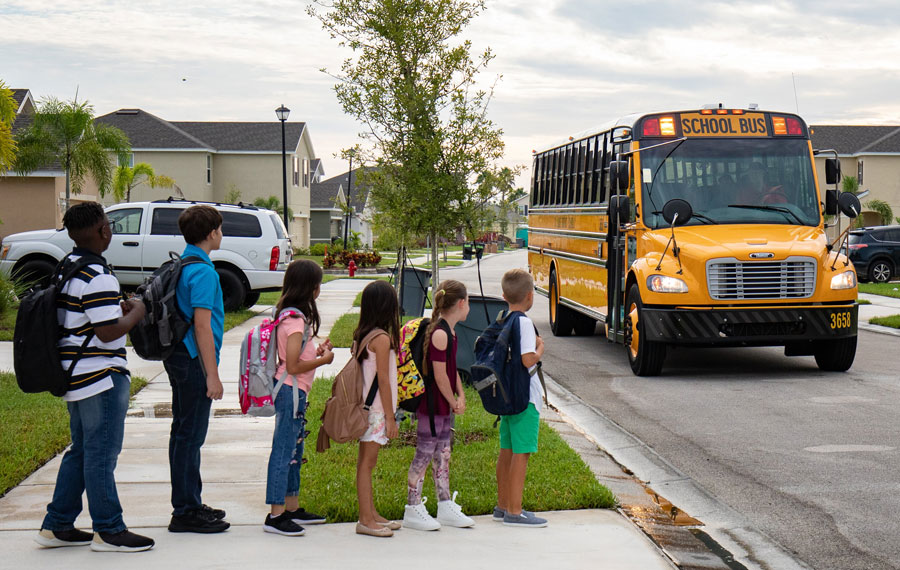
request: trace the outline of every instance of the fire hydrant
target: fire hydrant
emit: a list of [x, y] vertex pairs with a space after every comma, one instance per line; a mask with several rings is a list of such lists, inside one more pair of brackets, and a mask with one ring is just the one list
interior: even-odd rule
[[350, 260], [348, 267], [349, 277], [354, 277], [355, 272], [357, 268], [357, 267], [354, 260]]

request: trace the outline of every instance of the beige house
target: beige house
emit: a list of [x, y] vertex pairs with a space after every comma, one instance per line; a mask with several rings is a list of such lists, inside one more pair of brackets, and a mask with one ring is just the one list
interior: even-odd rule
[[[868, 201], [875, 199], [887, 202], [891, 207], [895, 216], [900, 216], [900, 126], [854, 126], [832, 125], [810, 125], [813, 148], [818, 150], [831, 149], [837, 151], [843, 175], [857, 177], [861, 191], [870, 190], [869, 194], [861, 200], [863, 207], [863, 224], [867, 226], [882, 224], [880, 216], [865, 206]], [[816, 168], [821, 188], [825, 189], [825, 159], [833, 157], [831, 153], [816, 155]], [[896, 220], [889, 220], [886, 224], [894, 224]]]
[[[132, 190], [131, 201], [164, 199], [171, 195], [194, 200], [224, 202], [234, 192], [240, 192], [239, 201], [250, 203], [257, 198], [276, 197], [283, 202], [282, 153], [282, 125], [278, 122], [170, 122], [140, 109], [121, 109], [97, 118], [96, 121], [122, 129], [130, 139], [132, 148], [129, 165], [143, 162], [151, 165], [157, 175], [167, 175], [177, 183], [174, 189], [154, 189], [142, 184]], [[321, 161], [315, 160], [315, 153], [306, 123], [288, 121], [285, 125], [285, 136], [288, 206], [293, 215], [289, 231], [295, 247], [308, 247], [310, 242], [310, 187], [315, 177], [321, 175]], [[108, 194], [102, 201], [111, 204], [115, 199]]]

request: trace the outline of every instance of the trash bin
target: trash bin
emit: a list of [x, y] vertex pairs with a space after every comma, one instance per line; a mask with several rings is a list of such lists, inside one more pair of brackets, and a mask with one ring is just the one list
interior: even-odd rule
[[[408, 266], [403, 268], [403, 275], [401, 285], [400, 294], [401, 316], [406, 316], [421, 317], [424, 311], [427, 291], [430, 285], [431, 271], [429, 270]], [[396, 275], [396, 268], [393, 273]]]
[[485, 249], [485, 244], [480, 242], [476, 242], [475, 244], [474, 242], [474, 251], [475, 255], [478, 260], [482, 259], [483, 254]]
[[505, 251], [505, 241], [500, 239], [497, 243], [497, 251], [500, 252]]
[[517, 228], [516, 232], [517, 244], [519, 239], [521, 239], [524, 246], [528, 245], [528, 227], [521, 227]]
[[516, 238], [516, 246], [517, 248], [521, 248], [525, 247], [525, 240], [522, 238]]
[[474, 252], [474, 244], [468, 242], [463, 244], [462, 254], [463, 260], [471, 260]]
[[474, 344], [479, 335], [486, 329], [489, 324], [495, 320], [500, 312], [507, 309], [507, 304], [501, 297], [469, 295], [469, 303], [470, 309], [466, 320], [457, 323], [455, 330], [457, 338], [457, 368], [464, 381], [468, 382], [471, 367], [474, 362]]

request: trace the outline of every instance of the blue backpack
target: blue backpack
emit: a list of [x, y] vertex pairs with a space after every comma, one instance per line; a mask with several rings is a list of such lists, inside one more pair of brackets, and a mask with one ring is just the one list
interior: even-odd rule
[[523, 312], [515, 311], [507, 314], [502, 313], [478, 338], [475, 343], [475, 362], [471, 368], [471, 379], [474, 386], [479, 393], [485, 410], [489, 413], [501, 416], [514, 415], [522, 412], [527, 408], [530, 397], [530, 371], [522, 364], [518, 316], [523, 316]]

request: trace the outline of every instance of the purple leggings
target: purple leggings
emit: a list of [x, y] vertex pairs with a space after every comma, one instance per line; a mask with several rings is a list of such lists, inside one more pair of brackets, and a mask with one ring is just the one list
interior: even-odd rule
[[451, 450], [450, 440], [454, 419], [452, 415], [438, 415], [434, 417], [436, 437], [432, 436], [428, 414], [419, 412], [417, 416], [417, 443], [415, 455], [408, 472], [408, 504], [413, 505], [421, 503], [422, 490], [426, 471], [429, 463], [432, 463], [432, 473], [437, 491], [439, 501], [445, 501], [450, 500], [449, 480], [449, 465]]

